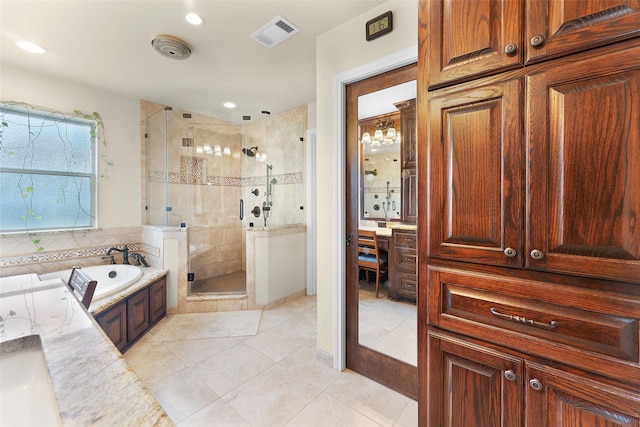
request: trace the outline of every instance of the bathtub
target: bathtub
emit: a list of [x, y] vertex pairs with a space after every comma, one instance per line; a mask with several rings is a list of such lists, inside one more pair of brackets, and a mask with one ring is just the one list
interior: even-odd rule
[[[82, 270], [93, 279], [97, 281], [97, 287], [92, 302], [95, 302], [108, 297], [126, 288], [137, 281], [142, 277], [143, 273], [141, 268], [133, 265], [113, 264], [101, 265], [82, 267]], [[71, 274], [71, 269], [48, 273], [38, 275], [41, 280], [46, 280], [59, 278], [67, 283]]]

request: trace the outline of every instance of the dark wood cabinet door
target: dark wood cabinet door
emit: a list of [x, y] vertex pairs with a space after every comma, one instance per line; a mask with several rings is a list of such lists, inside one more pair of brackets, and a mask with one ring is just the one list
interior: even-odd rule
[[498, 427], [521, 426], [523, 413], [522, 389], [523, 381], [523, 363], [522, 359], [491, 349], [476, 345], [433, 330], [428, 334], [428, 364], [429, 374], [427, 420], [428, 426], [457, 427]]
[[526, 266], [530, 268], [640, 283], [640, 46], [635, 42], [632, 48], [611, 49], [612, 53], [573, 62], [571, 67], [563, 66], [546, 67], [527, 77], [528, 106], [527, 129], [528, 151], [527, 200], [528, 214], [527, 221]]
[[640, 427], [640, 393], [624, 389], [534, 363], [527, 363], [526, 394], [526, 408], [527, 427], [560, 427], [569, 426], [592, 427]]
[[521, 125], [522, 117], [521, 91], [523, 86], [521, 77], [504, 82], [475, 87], [464, 85], [460, 89], [452, 88], [434, 93], [429, 102], [429, 112], [430, 206], [422, 205], [420, 209], [429, 209], [430, 255], [440, 257], [494, 265], [522, 267], [523, 196], [524, 144]]
[[131, 296], [127, 301], [127, 312], [128, 334], [129, 341], [132, 343], [148, 329], [150, 325], [149, 308], [149, 296], [148, 289], [146, 288]]
[[593, 48], [628, 38], [640, 35], [640, 0], [537, 0], [526, 2], [525, 25], [526, 64], [530, 63]]
[[109, 309], [109, 310], [97, 316], [96, 320], [107, 336], [121, 352], [128, 346], [127, 331], [127, 312], [126, 314], [127, 307], [125, 302], [122, 302]]
[[451, 0], [427, 1], [420, 6], [427, 11], [421, 13], [421, 22], [419, 36], [420, 42], [427, 45], [427, 80], [429, 88], [435, 88], [450, 83], [490, 74], [496, 71], [521, 67], [523, 63], [522, 40], [523, 1], [501, 0], [467, 1]]
[[154, 324], [161, 319], [166, 315], [166, 278], [164, 278], [152, 284], [149, 288], [150, 319], [150, 324]]

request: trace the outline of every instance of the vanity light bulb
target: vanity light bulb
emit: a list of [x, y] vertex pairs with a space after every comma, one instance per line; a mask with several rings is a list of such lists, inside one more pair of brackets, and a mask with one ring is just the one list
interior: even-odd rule
[[381, 141], [385, 138], [384, 137], [382, 130], [378, 129], [377, 131], [376, 129], [373, 140], [376, 141]]
[[196, 152], [199, 154], [203, 154], [204, 152], [203, 147], [201, 146], [197, 146], [196, 148]]
[[224, 147], [223, 154], [227, 156], [231, 155], [231, 152], [230, 147]]
[[369, 144], [372, 142], [371, 136], [370, 133], [366, 132], [362, 134], [362, 143]]

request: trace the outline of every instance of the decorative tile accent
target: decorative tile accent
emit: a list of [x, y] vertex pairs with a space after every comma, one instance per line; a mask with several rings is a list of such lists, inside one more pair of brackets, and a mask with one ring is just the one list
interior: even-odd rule
[[[386, 193], [387, 189], [386, 187], [365, 187], [363, 192], [366, 193]], [[394, 192], [399, 193], [401, 189], [401, 187], [389, 187], [390, 190]]]
[[[176, 174], [169, 174], [169, 183], [181, 184], [208, 185], [240, 187], [262, 185], [266, 185], [266, 176], [249, 177], [243, 178], [238, 177], [208, 176], [204, 177], [204, 159], [193, 159], [196, 161], [188, 164], [183, 164], [183, 170], [180, 175]], [[276, 179], [278, 184], [299, 184], [304, 182], [302, 172], [275, 175], [271, 176]], [[153, 171], [149, 173], [149, 182], [158, 183], [163, 183], [167, 180], [165, 172]], [[387, 191], [385, 187], [384, 189], [371, 189], [371, 192]], [[187, 168], [191, 170], [190, 175], [186, 172]]]
[[206, 177], [206, 160], [198, 157], [193, 157], [181, 156], [180, 163], [181, 168], [180, 177], [180, 183], [197, 184], [204, 184], [207, 182]]

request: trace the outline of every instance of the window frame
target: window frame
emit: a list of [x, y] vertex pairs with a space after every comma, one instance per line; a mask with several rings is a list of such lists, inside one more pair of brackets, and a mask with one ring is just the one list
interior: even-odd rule
[[28, 117], [35, 117], [47, 123], [71, 123], [77, 125], [86, 126], [89, 134], [89, 155], [91, 168], [90, 172], [76, 172], [69, 170], [17, 168], [0, 166], [0, 173], [20, 173], [28, 175], [59, 177], [60, 176], [75, 177], [89, 180], [89, 208], [88, 212], [89, 224], [74, 226], [58, 223], [49, 227], [32, 227], [33, 223], [21, 229], [4, 229], [0, 222], [0, 234], [17, 234], [64, 231], [92, 230], [98, 228], [98, 193], [99, 155], [100, 123], [77, 111], [73, 114], [65, 114], [41, 107], [34, 107], [23, 104], [10, 104], [0, 102], [0, 113], [3, 119], [3, 127], [5, 114], [22, 115]]

